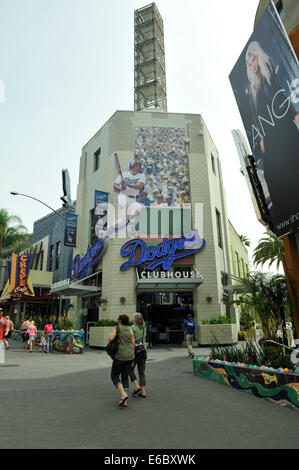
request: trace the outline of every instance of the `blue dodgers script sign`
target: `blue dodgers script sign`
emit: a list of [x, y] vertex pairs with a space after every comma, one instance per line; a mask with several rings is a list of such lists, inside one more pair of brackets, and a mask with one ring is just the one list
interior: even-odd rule
[[[151, 271], [161, 264], [164, 270], [169, 270], [175, 260], [176, 260], [201, 251], [206, 246], [206, 241], [200, 238], [197, 233], [191, 238], [182, 237], [178, 239], [172, 239], [164, 238], [162, 243], [161, 243], [156, 246], [151, 246], [147, 247], [145, 242], [139, 239], [130, 240], [123, 245], [120, 251], [121, 256], [125, 257], [129, 256], [129, 260], [120, 266], [120, 270], [124, 271], [131, 266], [136, 266], [148, 261], [154, 261], [147, 265], [146, 269]], [[141, 252], [138, 258], [135, 261], [136, 251], [140, 247]], [[187, 248], [191, 248], [194, 245], [198, 246], [192, 250], [181, 251]]]
[[98, 239], [96, 243], [93, 246], [89, 248], [87, 252], [82, 259], [80, 255], [76, 255], [73, 261], [72, 270], [74, 273], [71, 278], [70, 281], [74, 280], [77, 276], [80, 279], [89, 275], [90, 270], [93, 265], [100, 259], [103, 254], [106, 247], [106, 242], [102, 239]]

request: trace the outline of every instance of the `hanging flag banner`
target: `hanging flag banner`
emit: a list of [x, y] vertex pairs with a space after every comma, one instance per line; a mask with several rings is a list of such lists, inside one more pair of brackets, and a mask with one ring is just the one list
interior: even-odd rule
[[273, 230], [277, 236], [281, 237], [296, 230], [299, 226], [299, 201], [298, 192], [299, 170], [298, 158], [299, 146], [299, 70], [298, 61], [275, 6], [271, 1], [242, 52], [229, 77], [231, 84], [251, 149], [259, 179], [270, 216]]
[[9, 293], [10, 297], [22, 295], [35, 296], [33, 287], [30, 275], [30, 271], [34, 257], [34, 255], [32, 254], [23, 253], [23, 254], [19, 256], [15, 254], [12, 254], [12, 260], [8, 262], [8, 273], [9, 277], [6, 285], [2, 293], [1, 298], [7, 298]]
[[96, 233], [98, 233], [105, 232], [107, 229], [108, 211], [108, 193], [103, 191], [95, 190], [94, 203], [94, 225], [96, 229]]
[[69, 213], [65, 215], [65, 227], [64, 242], [64, 246], [75, 247], [76, 247], [77, 224], [77, 216], [78, 215]]

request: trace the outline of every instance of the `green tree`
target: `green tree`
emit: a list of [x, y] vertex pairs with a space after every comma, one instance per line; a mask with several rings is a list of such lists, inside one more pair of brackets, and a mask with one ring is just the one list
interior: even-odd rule
[[265, 273], [258, 271], [252, 273], [246, 278], [242, 279], [241, 282], [244, 286], [245, 292], [235, 303], [242, 305], [246, 305], [252, 308], [262, 325], [265, 339], [277, 340], [277, 331], [279, 325], [284, 333], [284, 342], [288, 343], [285, 333], [285, 312], [290, 312], [290, 306], [285, 276], [278, 274]]
[[276, 235], [265, 232], [264, 235], [268, 235], [260, 240], [258, 244], [254, 250], [253, 257], [254, 264], [257, 266], [259, 265], [263, 266], [265, 263], [269, 263], [270, 268], [275, 262], [277, 270], [282, 262], [285, 271], [286, 266], [286, 262], [283, 241], [279, 239]]
[[247, 239], [249, 238], [243, 235], [239, 235], [239, 237], [242, 243], [245, 247], [250, 247], [251, 242], [249, 241], [251, 240]]
[[1, 258], [3, 250], [7, 248], [15, 248], [16, 250], [20, 250], [28, 246], [26, 242], [29, 236], [28, 232], [26, 228], [23, 224], [19, 216], [13, 215], [9, 215], [7, 209], [0, 209], [0, 258]]
[[287, 263], [285, 253], [284, 245], [283, 241], [276, 236], [276, 235], [265, 232], [266, 237], [262, 238], [255, 249], [253, 255], [253, 261], [256, 266], [261, 265], [262, 267], [265, 263], [269, 263], [270, 268], [275, 262], [277, 270], [282, 263], [287, 285], [288, 292], [292, 306], [291, 312], [293, 324], [296, 325], [295, 316], [299, 314], [296, 310], [298, 303], [296, 292], [295, 283], [290, 274]]

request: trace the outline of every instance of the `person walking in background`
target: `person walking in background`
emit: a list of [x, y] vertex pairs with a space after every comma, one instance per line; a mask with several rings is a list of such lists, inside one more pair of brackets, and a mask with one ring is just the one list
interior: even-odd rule
[[[129, 325], [129, 317], [126, 315], [120, 315], [118, 318], [119, 335], [118, 344], [118, 350], [113, 361], [111, 371], [111, 379], [114, 385], [121, 395], [121, 399], [119, 403], [119, 407], [127, 407], [129, 384], [129, 373], [132, 362], [134, 359], [134, 354], [135, 342], [133, 333]], [[109, 343], [114, 340], [117, 333], [117, 329], [118, 328], [114, 327], [108, 338]]]
[[4, 315], [7, 321], [9, 326], [9, 330], [8, 330], [7, 334], [5, 334], [3, 339], [4, 341], [6, 350], [10, 349], [9, 348], [8, 338], [10, 338], [12, 333], [14, 330], [14, 324], [13, 322], [8, 315]]
[[9, 331], [9, 324], [6, 318], [4, 317], [3, 310], [4, 309], [0, 308], [0, 341], [2, 344], [0, 344], [0, 347], [2, 347], [2, 345], [4, 341], [4, 337]]
[[29, 338], [29, 352], [32, 352], [33, 346], [33, 344], [37, 336], [37, 329], [35, 325], [35, 322], [32, 320], [29, 324], [28, 328]]
[[44, 328], [44, 332], [46, 340], [46, 349], [44, 349], [44, 352], [47, 353], [52, 352], [52, 344], [53, 330], [53, 326], [51, 320], [48, 320], [47, 323]]
[[[139, 396], [146, 399], [146, 393], [145, 388], [146, 384], [145, 371], [145, 367], [147, 358], [146, 343], [146, 328], [144, 320], [141, 313], [135, 312], [133, 319], [134, 324], [131, 328], [133, 332], [135, 340], [135, 354], [134, 365], [130, 369], [130, 378], [134, 386], [133, 397]], [[134, 369], [137, 364], [139, 379], [139, 384], [135, 374]]]
[[29, 320], [24, 320], [21, 327], [21, 334], [23, 341], [23, 345], [24, 349], [29, 349], [29, 332], [28, 330], [30, 322]]
[[46, 351], [46, 347], [47, 343], [45, 333], [42, 333], [41, 335], [41, 339], [39, 344], [41, 348], [42, 348], [45, 353]]
[[189, 357], [194, 358], [194, 354], [192, 345], [194, 338], [196, 341], [197, 337], [197, 328], [196, 324], [193, 320], [191, 314], [188, 314], [187, 319], [184, 323], [183, 326], [184, 330], [184, 334], [186, 339], [188, 349], [188, 353]]
[[151, 325], [151, 321], [150, 323], [147, 319], [147, 321], [145, 321], [146, 330], [147, 338], [148, 347], [151, 348], [152, 348], [152, 340]]

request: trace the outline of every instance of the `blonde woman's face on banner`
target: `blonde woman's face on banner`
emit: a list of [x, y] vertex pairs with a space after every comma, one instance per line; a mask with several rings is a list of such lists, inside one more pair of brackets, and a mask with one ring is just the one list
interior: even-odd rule
[[248, 66], [255, 75], [257, 74], [258, 70], [258, 57], [252, 54], [249, 54], [249, 57], [247, 62]]

